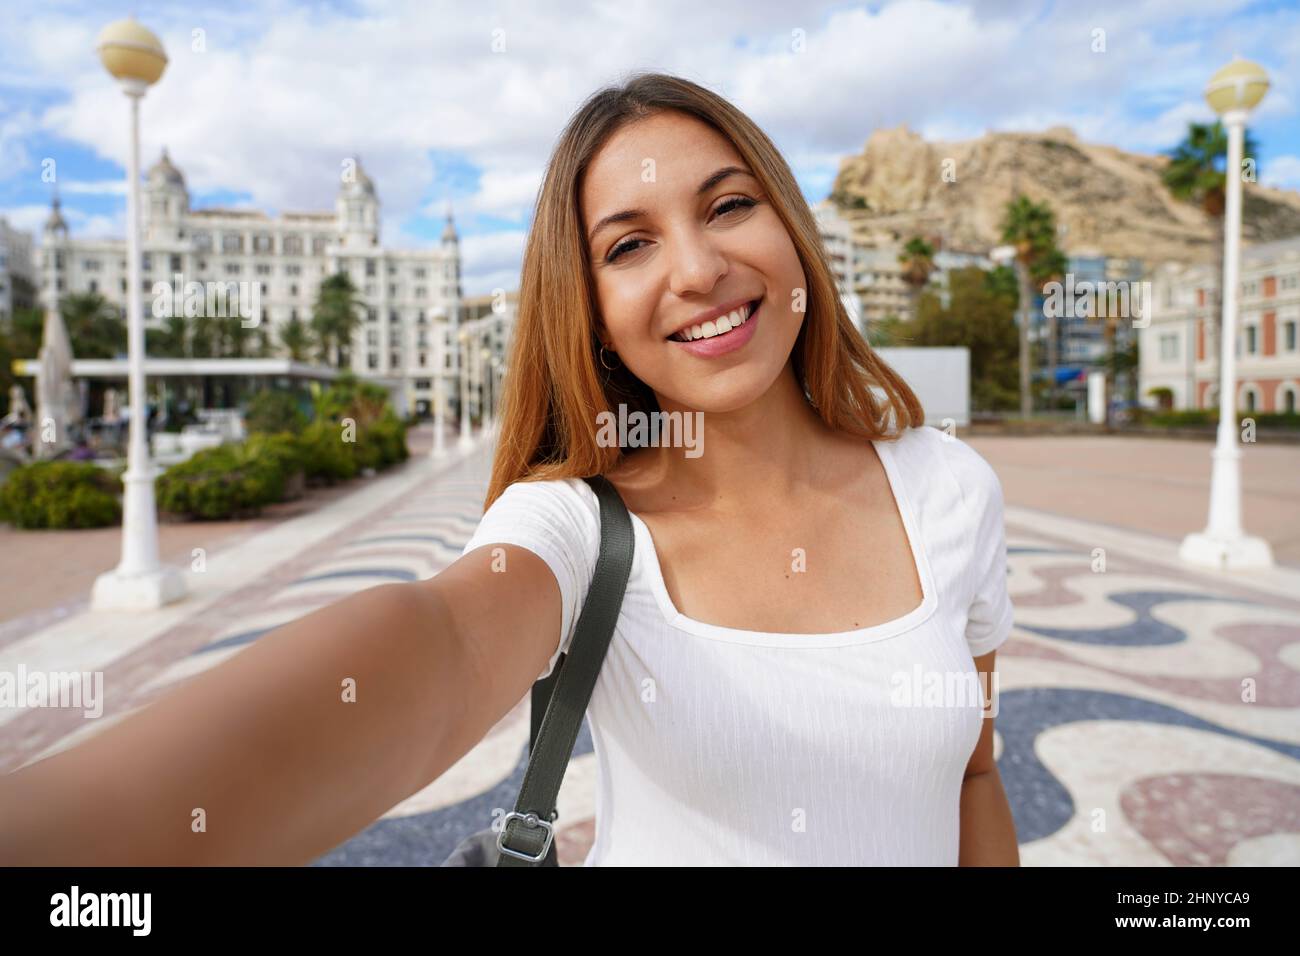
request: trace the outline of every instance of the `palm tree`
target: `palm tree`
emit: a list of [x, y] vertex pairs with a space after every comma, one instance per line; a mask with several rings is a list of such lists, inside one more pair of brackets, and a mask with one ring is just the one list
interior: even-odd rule
[[1102, 323], [1103, 339], [1103, 352], [1106, 374], [1103, 379], [1103, 405], [1106, 425], [1111, 423], [1111, 400], [1119, 373], [1125, 369], [1119, 358], [1116, 349], [1117, 334], [1120, 317], [1115, 310], [1104, 303], [1107, 294], [1102, 289], [1093, 292], [1086, 305], [1088, 321], [1096, 320]]
[[[190, 342], [190, 355], [195, 358], [220, 358], [223, 350], [222, 324], [230, 320], [225, 317], [210, 316], [205, 313], [192, 318]], [[203, 375], [200, 384], [201, 392], [200, 407], [211, 408], [214, 404], [214, 391], [212, 377], [208, 375]]]
[[186, 358], [187, 336], [188, 331], [185, 317], [179, 316], [170, 316], [164, 320], [161, 328], [145, 328], [146, 346], [146, 353], [151, 357]]
[[[188, 356], [188, 327], [186, 318], [182, 316], [170, 316], [163, 321], [160, 328], [145, 328], [146, 354], [151, 357], [162, 358], [184, 358]], [[187, 389], [185, 379], [169, 379], [163, 376], [160, 381], [161, 387], [175, 395], [183, 395]]]
[[245, 326], [237, 315], [231, 321], [226, 322], [225, 347], [225, 357], [236, 358], [248, 357], [256, 346], [255, 340], [256, 334], [255, 330], [249, 326]]
[[288, 351], [290, 359], [295, 362], [305, 362], [314, 341], [312, 330], [295, 313], [279, 330], [280, 344]]
[[127, 328], [118, 307], [112, 305], [99, 293], [76, 293], [64, 296], [59, 303], [59, 309], [67, 330], [73, 353], [77, 358], [115, 358], [127, 353]]
[[262, 358], [274, 357], [274, 346], [271, 332], [266, 325], [262, 325], [257, 328], [256, 342], [253, 348], [253, 357]]
[[[1223, 261], [1224, 214], [1226, 203], [1226, 170], [1227, 134], [1221, 122], [1217, 120], [1212, 124], [1190, 123], [1184, 140], [1166, 153], [1170, 160], [1162, 174], [1164, 185], [1176, 199], [1197, 204], [1212, 220], [1214, 239], [1211, 246], [1211, 279], [1210, 302], [1216, 346], [1213, 350], [1215, 365], [1214, 379], [1217, 387], [1221, 384], [1222, 315], [1221, 276]], [[1243, 158], [1255, 159], [1256, 143], [1247, 131], [1243, 145]]]
[[919, 236], [914, 236], [905, 245], [903, 251], [898, 257], [899, 263], [903, 265], [902, 277], [912, 290], [912, 313], [915, 317], [921, 293], [936, 267], [934, 262], [935, 246]]
[[357, 289], [346, 272], [338, 272], [321, 281], [310, 324], [317, 337], [322, 361], [329, 361], [332, 350], [334, 367], [342, 369], [348, 362], [348, 352], [354, 334], [361, 321], [360, 314], [364, 308]]
[[[1041, 289], [1051, 282], [1063, 282], [1069, 266], [1067, 257], [1054, 243], [1040, 254], [1030, 267], [1030, 275], [1036, 287]], [[1056, 411], [1058, 352], [1058, 335], [1057, 316], [1055, 310], [1050, 310], [1047, 316], [1048, 326], [1047, 360], [1048, 374], [1047, 383], [1048, 407], [1052, 412]]]
[[14, 359], [33, 359], [38, 357], [43, 329], [43, 310], [36, 308], [20, 308], [14, 310], [8, 326], [0, 321], [0, 410], [5, 414], [9, 413], [8, 401], [11, 387], [16, 383], [23, 387], [29, 405], [33, 404], [33, 384], [31, 380], [25, 381], [14, 374], [12, 363]]
[[1023, 194], [1019, 194], [1005, 206], [1002, 224], [1002, 241], [1015, 248], [1021, 313], [1020, 330], [1020, 393], [1022, 417], [1028, 418], [1032, 413], [1032, 394], [1030, 388], [1030, 357], [1029, 330], [1032, 295], [1030, 281], [1036, 272], [1041, 273], [1060, 254], [1055, 245], [1056, 227], [1054, 214], [1047, 203], [1035, 203]]

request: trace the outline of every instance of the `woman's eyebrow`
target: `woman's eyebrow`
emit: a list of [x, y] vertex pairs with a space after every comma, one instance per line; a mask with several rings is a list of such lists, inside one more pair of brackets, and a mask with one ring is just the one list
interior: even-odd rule
[[[742, 175], [754, 178], [752, 173], [746, 168], [732, 165], [720, 168], [705, 179], [697, 189], [696, 193], [697, 197], [706, 193], [728, 177], [735, 175]], [[589, 244], [595, 237], [604, 227], [646, 216], [648, 211], [641, 209], [629, 209], [612, 214], [601, 219], [591, 231], [588, 237]]]

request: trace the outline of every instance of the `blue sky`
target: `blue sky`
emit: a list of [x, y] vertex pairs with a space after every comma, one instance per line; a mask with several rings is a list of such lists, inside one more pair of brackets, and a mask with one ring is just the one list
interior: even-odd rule
[[658, 68], [707, 84], [749, 113], [783, 150], [811, 202], [825, 197], [842, 156], [858, 152], [874, 127], [906, 124], [931, 139], [961, 140], [992, 130], [1039, 130], [1067, 124], [1083, 139], [1150, 154], [1173, 146], [1188, 122], [1213, 118], [1200, 93], [1210, 73], [1237, 54], [1268, 68], [1274, 85], [1253, 119], [1262, 182], [1300, 190], [1300, 3], [1190, 0], [940, 2], [912, 0], [889, 3], [655, 2], [584, 3], [402, 2], [298, 3], [277, 0], [239, 4], [41, 2], [7, 21], [0, 43], [0, 214], [22, 228], [40, 228], [52, 187], [41, 174], [51, 160], [74, 235], [119, 235], [123, 232], [126, 105], [93, 54], [95, 37], [103, 23], [131, 13], [161, 36], [171, 61], [142, 111], [142, 157], [147, 167], [165, 144], [190, 185], [193, 206], [249, 206], [269, 210], [331, 209], [342, 160], [356, 152], [379, 187], [386, 245], [415, 246], [437, 243], [447, 201], [453, 202], [462, 239], [466, 292], [515, 287], [531, 208], [551, 144], [584, 97], [633, 69]]

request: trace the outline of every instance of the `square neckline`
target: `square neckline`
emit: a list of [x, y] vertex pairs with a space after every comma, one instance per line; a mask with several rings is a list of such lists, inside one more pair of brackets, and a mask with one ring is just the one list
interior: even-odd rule
[[664, 580], [657, 550], [651, 532], [639, 515], [629, 511], [636, 539], [642, 545], [636, 549], [635, 562], [645, 561], [648, 567], [647, 577], [659, 608], [668, 626], [722, 642], [783, 647], [835, 647], [873, 642], [895, 636], [919, 626], [932, 616], [939, 603], [927, 553], [921, 538], [904, 484], [899, 478], [893, 447], [901, 438], [889, 441], [870, 440], [884, 468], [896, 509], [903, 522], [914, 566], [923, 594], [921, 602], [902, 616], [863, 628], [834, 632], [813, 633], [769, 632], [736, 628], [699, 621], [682, 613], [673, 603]]

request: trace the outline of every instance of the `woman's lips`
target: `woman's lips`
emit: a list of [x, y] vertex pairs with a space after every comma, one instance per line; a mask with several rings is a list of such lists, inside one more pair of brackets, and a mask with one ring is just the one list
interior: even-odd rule
[[741, 348], [753, 337], [755, 324], [764, 300], [760, 298], [745, 322], [723, 334], [687, 342], [675, 339], [668, 339], [670, 343], [682, 348], [694, 355], [702, 357], [714, 357], [727, 354]]

